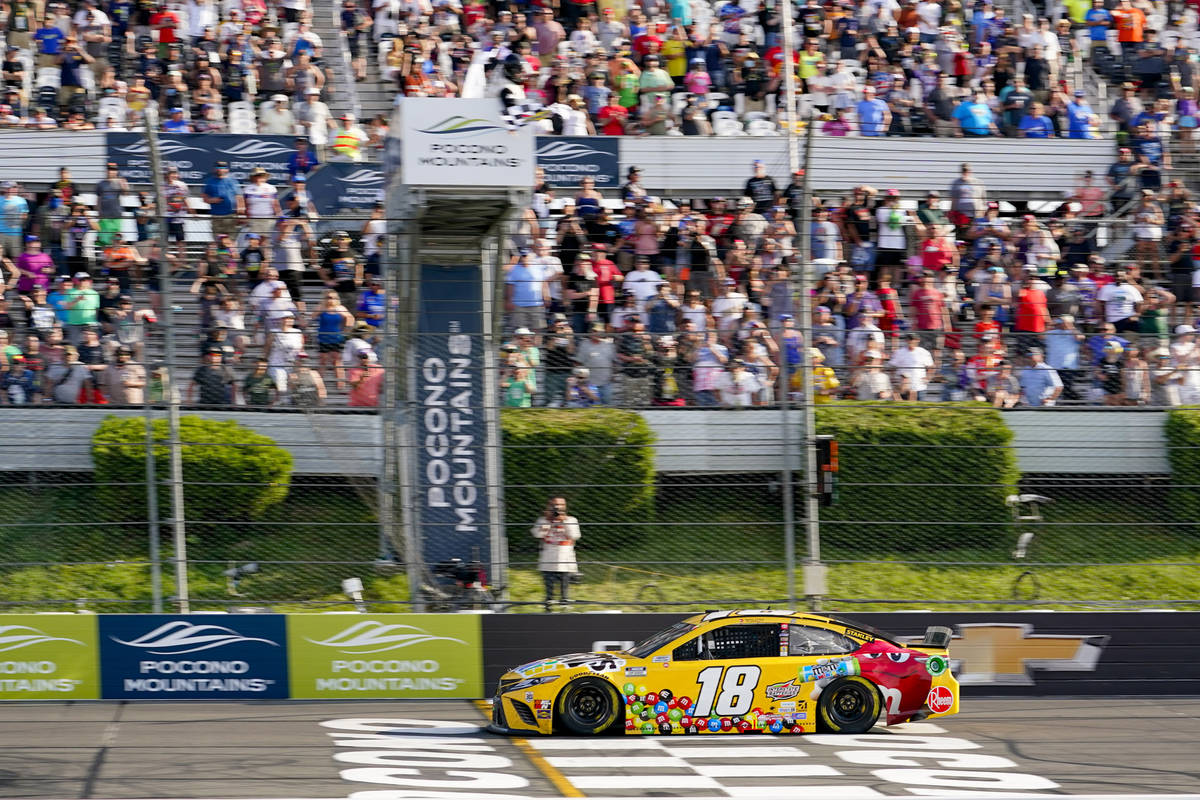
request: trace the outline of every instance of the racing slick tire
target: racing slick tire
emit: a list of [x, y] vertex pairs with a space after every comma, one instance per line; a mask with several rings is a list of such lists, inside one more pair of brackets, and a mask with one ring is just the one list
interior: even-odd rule
[[620, 723], [624, 708], [616, 688], [609, 682], [597, 677], [582, 677], [570, 682], [558, 695], [556, 701], [556, 716], [563, 728], [576, 735], [598, 735], [608, 731]]
[[823, 689], [818, 699], [817, 706], [818, 726], [831, 733], [850, 734], [865, 733], [873, 727], [881, 711], [882, 703], [880, 693], [872, 682], [861, 676], [840, 677]]

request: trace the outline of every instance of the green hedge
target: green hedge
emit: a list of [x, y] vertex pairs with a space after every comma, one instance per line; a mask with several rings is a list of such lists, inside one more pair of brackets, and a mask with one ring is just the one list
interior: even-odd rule
[[[180, 419], [185, 510], [188, 519], [199, 523], [254, 520], [282, 501], [288, 493], [292, 470], [292, 455], [272, 439], [231, 421], [217, 421], [186, 415]], [[92, 437], [92, 454], [99, 498], [104, 507], [125, 514], [127, 519], [147, 519], [145, 476], [145, 418], [107, 416]], [[171, 503], [167, 420], [154, 421], [156, 471], [158, 479], [160, 516], [165, 519]]]
[[[975, 546], [985, 549], [1012, 546], [1006, 528], [994, 524], [1012, 521], [1003, 499], [1017, 486], [1019, 474], [1011, 444], [1012, 434], [997, 410], [977, 405], [945, 405], [932, 407], [837, 404], [817, 408], [817, 432], [836, 436], [840, 451], [839, 495], [836, 505], [821, 509], [822, 541], [844, 551], [880, 551]], [[852, 524], [884, 521], [895, 525]]]
[[[1200, 408], [1170, 409], [1164, 428], [1167, 445], [1167, 453], [1171, 469], [1170, 512], [1175, 521], [1196, 525], [1200, 520]], [[1196, 532], [1194, 527], [1188, 532]]]
[[[614, 546], [628, 539], [632, 525], [653, 521], [655, 504], [654, 437], [649, 427], [636, 412], [613, 409], [512, 409], [501, 411], [501, 428], [504, 451], [505, 508], [510, 544], [523, 551], [533, 549], [532, 539], [518, 530], [529, 528], [545, 507], [548, 496], [562, 493], [570, 507], [591, 509], [593, 520], [587, 534], [594, 547]], [[618, 524], [602, 527], [598, 522]]]

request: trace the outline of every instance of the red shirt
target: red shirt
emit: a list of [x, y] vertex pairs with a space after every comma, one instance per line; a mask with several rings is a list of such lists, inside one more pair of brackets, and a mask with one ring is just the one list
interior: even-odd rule
[[602, 135], [615, 136], [623, 135], [625, 130], [624, 126], [629, 114], [627, 109], [619, 105], [606, 105], [600, 109], [597, 116], [602, 124]]
[[169, 27], [164, 28], [159, 31], [159, 37], [158, 41], [163, 44], [171, 44], [179, 41], [176, 35], [176, 30], [179, 24], [178, 16], [173, 12], [167, 10], [152, 15], [150, 20], [151, 28], [156, 28], [159, 24], [170, 23]]
[[614, 278], [623, 275], [614, 262], [604, 257], [594, 257], [593, 269], [599, 291], [599, 303], [615, 303], [615, 289]]
[[975, 323], [974, 328], [974, 337], [981, 341], [983, 336], [986, 334], [1000, 335], [1001, 329], [1000, 324], [994, 320], [986, 321], [981, 320]]
[[881, 330], [888, 331], [896, 330], [897, 322], [901, 317], [898, 293], [894, 288], [889, 287], [876, 290], [876, 296], [884, 313], [878, 324]]
[[1132, 8], [1127, 11], [1116, 9], [1111, 12], [1116, 24], [1119, 42], [1139, 43], [1143, 41], [1146, 16], [1142, 11], [1136, 8]]
[[944, 294], [936, 289], [917, 288], [912, 292], [911, 299], [915, 314], [916, 327], [920, 330], [943, 330], [943, 324]]
[[922, 245], [922, 264], [925, 269], [940, 271], [953, 262], [954, 250], [945, 238], [925, 240]]
[[1014, 331], [1042, 333], [1046, 330], [1045, 323], [1048, 312], [1046, 295], [1041, 291], [1029, 288], [1022, 288], [1018, 294]]

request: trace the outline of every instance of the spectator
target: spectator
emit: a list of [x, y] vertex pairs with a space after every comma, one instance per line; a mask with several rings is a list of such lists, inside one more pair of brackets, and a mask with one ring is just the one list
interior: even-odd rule
[[576, 359], [582, 367], [588, 370], [589, 385], [594, 387], [602, 404], [611, 406], [613, 398], [613, 373], [617, 358], [616, 344], [610, 339], [605, 337], [606, 326], [601, 322], [592, 323], [589, 337], [578, 345]]
[[29, 206], [25, 199], [19, 195], [19, 185], [13, 181], [6, 181], [3, 185], [4, 194], [0, 201], [0, 250], [5, 258], [17, 259], [23, 251], [22, 237], [29, 214]]
[[295, 326], [296, 316], [291, 312], [284, 312], [279, 321], [279, 328], [268, 335], [265, 354], [269, 363], [269, 373], [275, 382], [276, 388], [281, 396], [286, 395], [289, 388], [289, 377], [299, 355], [303, 351], [304, 341], [303, 333]]
[[143, 366], [133, 361], [133, 350], [123, 345], [117, 349], [115, 363], [108, 366], [103, 373], [102, 384], [104, 394], [111, 403], [122, 405], [141, 405], [144, 401], [144, 391], [146, 383], [146, 374]]
[[546, 510], [535, 522], [531, 533], [541, 544], [538, 567], [543, 577], [546, 595], [544, 606], [547, 612], [551, 611], [556, 602], [563, 605], [569, 603], [569, 586], [573, 576], [578, 573], [574, 545], [581, 537], [578, 520], [567, 513], [567, 505], [563, 496], [550, 497]]
[[855, 108], [858, 120], [860, 136], [885, 136], [892, 123], [892, 114], [886, 102], [876, 97], [874, 87], [869, 84], [863, 87], [863, 99], [858, 102]]
[[987, 401], [997, 408], [1006, 409], [1014, 408], [1021, 401], [1021, 387], [1017, 378], [1012, 375], [1012, 365], [1007, 359], [999, 362], [997, 372], [986, 379], [985, 388]]
[[974, 137], [996, 135], [1000, 135], [992, 111], [983, 92], [976, 91], [972, 98], [964, 99], [956, 108], [953, 115], [958, 127], [956, 136], [970, 136]]
[[1105, 321], [1113, 325], [1117, 333], [1137, 332], [1138, 326], [1138, 313], [1144, 298], [1138, 288], [1129, 278], [1128, 272], [1124, 269], [1118, 268], [1115, 272], [1113, 282], [1103, 285], [1096, 296], [1103, 311]]
[[209, 205], [214, 235], [236, 236], [238, 229], [238, 220], [246, 215], [246, 205], [239, 182], [230, 176], [228, 161], [217, 161], [212, 175], [205, 182], [202, 199]]
[[274, 405], [277, 401], [279, 396], [274, 380], [268, 373], [268, 361], [263, 358], [258, 358], [252, 370], [244, 379], [242, 385], [242, 394], [248, 406], [267, 407]]
[[1064, 388], [1062, 380], [1053, 367], [1045, 362], [1043, 350], [1037, 347], [1029, 349], [1028, 364], [1021, 371], [1019, 379], [1023, 404], [1034, 407], [1054, 405]]
[[509, 316], [509, 325], [514, 328], [528, 328], [534, 331], [540, 331], [545, 325], [545, 315], [550, 299], [550, 295], [541, 266], [533, 262], [529, 248], [522, 248], [516, 260], [509, 268], [505, 280], [505, 306]]
[[728, 408], [745, 408], [756, 404], [755, 397], [763, 388], [758, 378], [746, 369], [745, 363], [740, 359], [736, 358], [729, 361], [729, 369], [720, 372], [717, 382], [717, 387], [722, 405]]
[[235, 379], [231, 368], [222, 363], [223, 354], [220, 348], [212, 348], [206, 351], [203, 362], [195, 371], [187, 390], [186, 402], [190, 404], [194, 401], [196, 387], [199, 387], [199, 405], [219, 406], [230, 405], [234, 400]]
[[920, 345], [920, 338], [917, 334], [911, 333], [905, 335], [905, 346], [896, 350], [889, 362], [889, 366], [894, 372], [897, 385], [897, 394], [910, 402], [922, 399], [921, 394], [927, 389], [935, 363], [929, 351]]
[[97, 240], [100, 245], [110, 244], [113, 234], [122, 231], [124, 212], [122, 197], [129, 194], [131, 190], [127, 181], [119, 176], [117, 163], [109, 162], [106, 166], [106, 177], [97, 183], [95, 187], [99, 233]]
[[301, 351], [296, 354], [295, 368], [289, 377], [288, 395], [293, 406], [305, 408], [315, 408], [325, 405], [327, 398], [326, 388], [320, 373], [311, 367], [308, 352]]

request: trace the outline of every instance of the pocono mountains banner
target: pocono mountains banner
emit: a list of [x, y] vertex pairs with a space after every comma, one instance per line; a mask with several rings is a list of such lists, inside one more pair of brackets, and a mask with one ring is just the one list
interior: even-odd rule
[[500, 101], [496, 99], [479, 100], [432, 98], [405, 98], [398, 108], [400, 120], [399, 131], [393, 125], [388, 139], [399, 139], [403, 183], [410, 185], [489, 187], [532, 186], [534, 178], [534, 135], [527, 125], [511, 131], [502, 118]]
[[[224, 134], [164, 134], [158, 136], [161, 157], [165, 163], [178, 169], [182, 181], [191, 184], [202, 184], [212, 173], [217, 161], [228, 161], [231, 177], [245, 181], [253, 169], [260, 167], [268, 172], [272, 183], [286, 183], [289, 178], [289, 159], [295, 151], [293, 136], [257, 135], [253, 137]], [[115, 132], [106, 134], [107, 161], [117, 164], [120, 176], [135, 182], [148, 182], [151, 175], [149, 149], [144, 134]]]
[[482, 697], [481, 623], [478, 615], [385, 614], [381, 615], [289, 615], [287, 628], [293, 698], [330, 699], [385, 698], [404, 699]]

